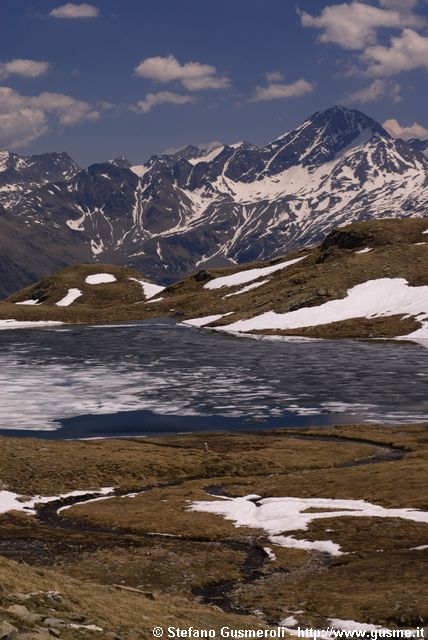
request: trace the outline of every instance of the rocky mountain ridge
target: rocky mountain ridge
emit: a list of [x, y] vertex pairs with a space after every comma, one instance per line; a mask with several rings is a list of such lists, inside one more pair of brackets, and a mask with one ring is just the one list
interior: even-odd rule
[[152, 157], [146, 164], [131, 167], [123, 157], [78, 171], [76, 165], [68, 163], [54, 180], [41, 180], [37, 187], [21, 189], [18, 197], [3, 198], [5, 213], [0, 216], [0, 237], [7, 238], [9, 228], [27, 245], [26, 232], [31, 228], [33, 245], [44, 250], [49, 235], [49, 268], [45, 269], [37, 250], [26, 249], [24, 257], [9, 254], [3, 267], [3, 293], [8, 293], [53, 270], [51, 263], [57, 261], [56, 269], [75, 262], [105, 262], [128, 265], [140, 269], [151, 279], [167, 285], [198, 269], [219, 267], [272, 258], [294, 248], [319, 242], [334, 226], [367, 219], [425, 216], [428, 210], [428, 160], [425, 156], [423, 143], [392, 138], [381, 125], [361, 112], [339, 106], [313, 115], [297, 128], [261, 148], [244, 141], [233, 145], [216, 145], [203, 149], [190, 145], [179, 151]]

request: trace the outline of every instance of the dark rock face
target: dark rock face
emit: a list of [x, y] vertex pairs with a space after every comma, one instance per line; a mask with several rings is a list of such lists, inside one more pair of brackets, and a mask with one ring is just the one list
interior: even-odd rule
[[407, 141], [408, 144], [413, 148], [423, 153], [427, 154], [428, 150], [428, 139], [424, 140], [418, 139], [419, 138], [415, 138]]
[[32, 156], [22, 156], [6, 151], [0, 151], [0, 203], [7, 208], [15, 203], [22, 195], [44, 184], [70, 179], [81, 169], [67, 153], [48, 153]]
[[[5, 294], [69, 263], [97, 261], [124, 264], [141, 269], [152, 280], [168, 284], [194, 271], [275, 257], [294, 247], [321, 241], [334, 227], [361, 220], [388, 217], [428, 216], [428, 161], [420, 144], [394, 139], [376, 122], [361, 112], [340, 107], [316, 113], [295, 130], [260, 148], [245, 142], [202, 149], [190, 145], [179, 151], [153, 157], [144, 165], [134, 167], [123, 157], [82, 170], [64, 153], [24, 158], [7, 153], [0, 156], [0, 202], [7, 212], [0, 215], [1, 292]], [[10, 236], [17, 252], [13, 255], [8, 244]]]

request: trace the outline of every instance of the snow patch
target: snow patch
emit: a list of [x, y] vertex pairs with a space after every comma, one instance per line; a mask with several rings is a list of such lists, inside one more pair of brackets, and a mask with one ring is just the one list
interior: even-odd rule
[[351, 620], [344, 620], [333, 618], [329, 618], [329, 621], [334, 629], [342, 630], [347, 631], [373, 631], [379, 629], [387, 630], [378, 625], [365, 623], [361, 623]]
[[[332, 323], [355, 318], [369, 318], [399, 315], [416, 317], [419, 321], [428, 320], [428, 286], [411, 287], [405, 279], [399, 278], [383, 278], [365, 282], [349, 289], [345, 298], [330, 301], [315, 307], [304, 307], [295, 311], [282, 314], [271, 311], [247, 320], [243, 320], [218, 328], [225, 331], [242, 332], [265, 329], [295, 329]], [[421, 337], [420, 331], [428, 338], [428, 321], [423, 328], [406, 337], [416, 336]]]
[[151, 283], [131, 277], [130, 280], [138, 283], [142, 286], [144, 295], [147, 300], [155, 296], [165, 289], [165, 287]]
[[146, 303], [146, 304], [159, 302], [165, 299], [163, 298], [165, 297], [157, 297], [159, 298], [152, 299], [147, 302]]
[[[301, 530], [307, 530], [308, 526], [313, 520], [329, 518], [346, 517], [365, 517], [400, 518], [417, 522], [428, 523], [428, 512], [413, 509], [397, 508], [387, 508], [362, 500], [287, 497], [262, 499], [256, 495], [249, 495], [239, 498], [224, 498], [220, 500], [208, 501], [196, 501], [190, 506], [190, 510], [217, 514], [233, 521], [236, 527], [243, 526], [266, 530], [269, 535], [270, 542], [281, 546], [326, 552], [332, 555], [341, 555], [340, 546], [329, 540], [313, 541], [297, 539], [292, 536], [284, 536], [283, 533]], [[317, 512], [308, 512], [309, 509], [317, 509]]]
[[30, 305], [32, 306], [40, 304], [40, 302], [39, 300], [29, 299], [28, 300], [17, 302], [14, 304], [21, 305]]
[[98, 238], [98, 243], [95, 239], [91, 239], [91, 249], [94, 256], [96, 256], [102, 253], [103, 252], [105, 247], [102, 239]]
[[223, 150], [225, 146], [221, 145], [211, 149], [204, 155], [194, 158], [187, 159], [188, 162], [193, 165], [196, 165], [202, 162], [207, 163], [213, 161]]
[[61, 307], [69, 306], [77, 299], [83, 295], [81, 290], [76, 288], [73, 288], [69, 289], [67, 294], [61, 300], [54, 304], [57, 306], [63, 306]]
[[275, 554], [270, 547], [263, 547], [263, 550], [267, 555], [271, 561], [275, 561], [276, 560], [276, 556]]
[[42, 504], [47, 504], [72, 497], [79, 497], [93, 493], [100, 494], [110, 493], [115, 488], [108, 487], [95, 491], [88, 490], [82, 491], [77, 490], [55, 496], [42, 496], [38, 495], [30, 498], [25, 498], [22, 496], [13, 492], [4, 490], [0, 491], [0, 514], [6, 513], [10, 511], [23, 511], [27, 513], [33, 514], [37, 505]]
[[189, 325], [196, 327], [199, 327], [204, 326], [220, 319], [226, 315], [230, 315], [228, 314], [217, 314], [215, 315], [211, 315], [192, 319], [184, 320], [183, 323]]
[[261, 281], [250, 284], [235, 292], [226, 295], [226, 296], [223, 297], [226, 298], [244, 293], [263, 285], [268, 283], [271, 280], [267, 279]]
[[218, 289], [224, 287], [230, 287], [250, 282], [264, 276], [269, 275], [299, 262], [307, 256], [305, 256], [290, 260], [266, 267], [246, 270], [227, 276], [216, 278], [203, 285], [205, 289]]
[[142, 178], [150, 169], [149, 167], [143, 164], [144, 165], [136, 165], [131, 167], [130, 170], [136, 175], [140, 178]]
[[356, 254], [365, 254], [370, 252], [374, 249], [367, 247], [366, 248], [353, 252]]
[[97, 274], [89, 275], [85, 278], [85, 282], [88, 284], [94, 285], [99, 284], [116, 282], [117, 280], [115, 276], [111, 274], [105, 273], [101, 273]]

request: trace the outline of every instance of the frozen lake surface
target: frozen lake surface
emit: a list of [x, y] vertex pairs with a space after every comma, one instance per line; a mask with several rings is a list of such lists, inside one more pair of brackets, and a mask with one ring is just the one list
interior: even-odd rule
[[379, 421], [392, 423], [428, 421], [428, 352], [425, 347], [409, 343], [338, 341], [283, 342], [242, 338], [186, 327], [167, 319], [113, 327], [57, 326], [47, 329], [0, 331], [0, 433], [12, 435], [39, 435], [64, 438], [170, 433], [187, 431], [317, 425], [354, 421]]

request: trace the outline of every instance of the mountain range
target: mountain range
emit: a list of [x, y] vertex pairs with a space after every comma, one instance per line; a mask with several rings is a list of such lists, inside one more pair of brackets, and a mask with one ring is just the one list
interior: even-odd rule
[[337, 225], [369, 219], [428, 216], [428, 146], [426, 141], [395, 139], [375, 120], [358, 111], [336, 106], [313, 115], [294, 130], [261, 147], [245, 142], [202, 148], [190, 145], [176, 152], [153, 156], [147, 163], [133, 166], [123, 157], [81, 169], [65, 152], [26, 157], [0, 151], [0, 294], [5, 295], [69, 264], [95, 262], [127, 265], [139, 269], [149, 278], [163, 284], [169, 284], [194, 271], [274, 258], [292, 249], [321, 241]]

